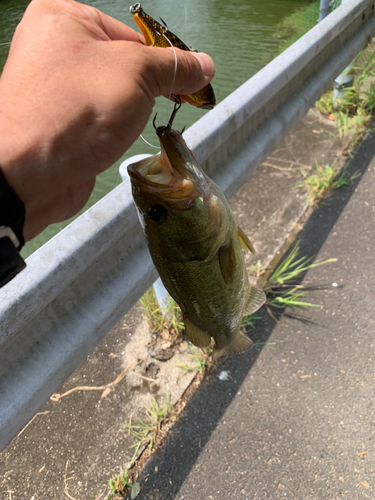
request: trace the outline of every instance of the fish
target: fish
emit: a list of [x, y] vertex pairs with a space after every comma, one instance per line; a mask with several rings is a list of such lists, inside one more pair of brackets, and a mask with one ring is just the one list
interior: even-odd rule
[[[144, 12], [139, 2], [130, 7], [130, 11], [135, 21], [141, 30], [147, 46], [163, 47], [166, 48], [172, 46], [187, 51], [195, 51], [190, 48], [174, 34], [169, 30], [165, 22], [161, 18], [162, 24], [159, 23], [150, 16]], [[216, 98], [211, 84], [207, 84], [204, 88], [192, 94], [186, 95], [178, 95], [182, 100], [192, 105], [201, 109], [208, 110], [213, 109], [216, 103]]]
[[242, 318], [258, 310], [266, 300], [264, 291], [249, 283], [242, 248], [255, 252], [249, 239], [237, 225], [229, 205], [222, 191], [202, 170], [180, 132], [172, 130], [172, 116], [167, 126], [154, 127], [162, 149], [159, 154], [128, 165], [128, 173], [131, 181], [132, 193], [153, 262], [168, 292], [181, 308], [186, 335], [195, 346], [202, 348], [208, 347], [214, 338], [213, 360], [225, 355], [244, 352], [253, 346], [251, 339], [241, 331]]

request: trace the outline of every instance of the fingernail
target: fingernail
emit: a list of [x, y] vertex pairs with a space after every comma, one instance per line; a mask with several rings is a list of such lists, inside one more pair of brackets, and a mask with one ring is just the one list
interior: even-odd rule
[[204, 53], [191, 52], [191, 54], [199, 61], [203, 73], [207, 78], [212, 79], [215, 73], [215, 68], [214, 63], [211, 57]]

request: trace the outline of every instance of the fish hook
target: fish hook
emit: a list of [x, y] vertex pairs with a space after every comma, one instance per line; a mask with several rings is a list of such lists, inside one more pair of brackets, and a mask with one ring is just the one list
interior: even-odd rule
[[157, 113], [156, 113], [153, 120], [153, 126], [156, 131], [157, 128], [155, 124], [156, 119], [157, 117]]
[[155, 130], [155, 131], [162, 130], [164, 134], [169, 134], [172, 128], [173, 122], [176, 115], [182, 104], [181, 100], [179, 96], [175, 95], [175, 102], [174, 107], [167, 126], [156, 127], [156, 124], [155, 124], [157, 116], [157, 112], [153, 120], [153, 126]]
[[175, 100], [174, 108], [173, 110], [167, 126], [168, 130], [171, 130], [174, 119], [178, 111], [181, 107], [182, 103], [180, 97], [177, 95], [174, 96]]

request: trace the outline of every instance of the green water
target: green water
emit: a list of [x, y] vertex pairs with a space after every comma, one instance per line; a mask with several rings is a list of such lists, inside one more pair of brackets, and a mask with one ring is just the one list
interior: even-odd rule
[[[216, 74], [212, 83], [218, 103], [259, 70], [265, 63], [276, 55], [280, 39], [273, 37], [276, 24], [296, 10], [309, 4], [311, 0], [235, 0], [231, 2], [224, 0], [192, 0], [188, 2], [180, 0], [152, 0], [142, 2], [142, 6], [146, 12], [156, 18], [160, 16], [167, 22], [169, 28], [188, 44], [196, 49], [209, 53], [215, 62]], [[2, 67], [6, 59], [12, 34], [25, 8], [29, 2], [25, 0], [0, 0], [0, 63]], [[94, 191], [84, 210], [91, 206], [121, 182], [117, 167], [125, 158], [141, 153], [155, 154], [156, 150], [138, 139], [118, 162], [98, 177]], [[85, 2], [137, 29], [129, 10], [129, 5], [122, 0], [93, 0]], [[69, 223], [72, 219], [63, 223], [52, 225], [32, 241], [27, 243], [22, 252], [24, 257], [29, 255]], [[185, 104], [175, 119], [175, 128], [180, 129], [197, 121], [205, 112]], [[160, 123], [168, 120], [173, 104], [163, 98], [159, 98], [155, 107]], [[157, 146], [157, 143], [151, 120], [143, 134], [146, 140]]]

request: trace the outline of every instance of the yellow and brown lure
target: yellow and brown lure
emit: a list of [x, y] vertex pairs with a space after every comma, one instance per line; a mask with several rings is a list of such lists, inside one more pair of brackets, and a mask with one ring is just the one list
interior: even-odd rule
[[[187, 51], [194, 51], [190, 48], [168, 29], [167, 25], [161, 20], [163, 24], [159, 23], [150, 16], [146, 14], [139, 3], [137, 3], [130, 7], [130, 11], [133, 16], [135, 21], [141, 30], [147, 46], [163, 47], [166, 48], [172, 46]], [[212, 86], [208, 84], [201, 90], [189, 95], [180, 95], [179, 97], [190, 104], [196, 107], [207, 110], [213, 109], [216, 103], [215, 95]]]

